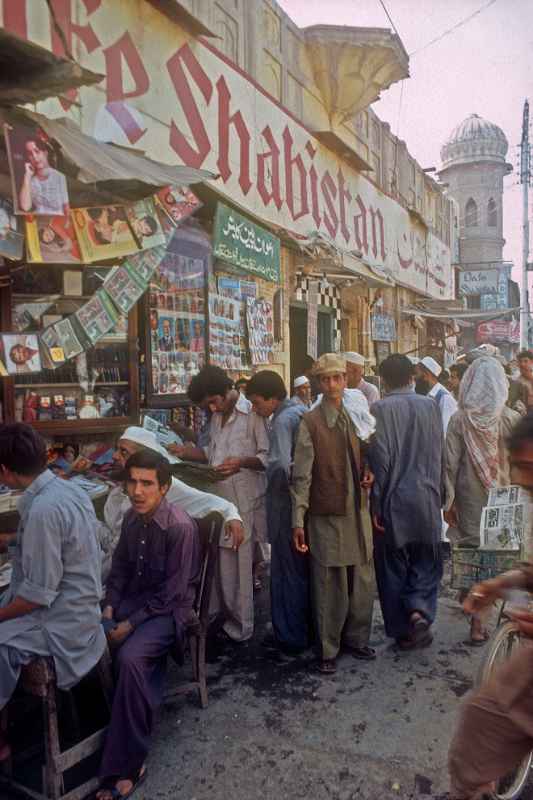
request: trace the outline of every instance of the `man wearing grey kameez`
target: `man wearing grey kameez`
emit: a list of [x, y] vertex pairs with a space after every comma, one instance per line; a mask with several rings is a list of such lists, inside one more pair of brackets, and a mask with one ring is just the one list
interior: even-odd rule
[[[294, 545], [299, 553], [309, 552], [313, 608], [319, 653], [319, 671], [332, 674], [336, 667], [335, 661], [341, 646], [357, 658], [368, 660], [375, 658], [375, 653], [368, 645], [371, 627], [374, 587], [370, 518], [367, 503], [366, 490], [371, 481], [361, 453], [361, 444], [351, 419], [344, 406], [343, 395], [346, 384], [346, 362], [337, 354], [325, 354], [317, 361], [314, 372], [319, 378], [324, 396], [319, 406], [303, 416], [296, 443], [291, 489]], [[304, 530], [305, 520], [307, 525], [307, 543]]]
[[[20, 521], [17, 533], [9, 550], [13, 565], [11, 586], [2, 599], [0, 611], [0, 709], [7, 704], [16, 686], [21, 667], [37, 656], [53, 657], [59, 687], [65, 689], [72, 687], [97, 664], [105, 648], [105, 638], [101, 624], [100, 599], [101, 593], [99, 549], [95, 533], [97, 523], [91, 500], [84, 491], [46, 469], [46, 449], [44, 441], [31, 427], [19, 423], [0, 427], [0, 481], [13, 489], [24, 490], [18, 505]], [[9, 754], [6, 742], [0, 741], [0, 758]]]

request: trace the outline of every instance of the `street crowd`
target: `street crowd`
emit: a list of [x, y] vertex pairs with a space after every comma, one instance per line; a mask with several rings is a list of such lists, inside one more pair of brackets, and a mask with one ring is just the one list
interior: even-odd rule
[[[0, 536], [0, 547], [10, 551], [14, 574], [0, 606], [0, 710], [8, 705], [23, 666], [39, 655], [53, 657], [59, 688], [70, 688], [93, 669], [108, 646], [114, 657], [116, 683], [111, 718], [99, 772], [102, 782], [98, 800], [128, 797], [144, 779], [154, 714], [162, 701], [167, 654], [183, 662], [186, 631], [202, 569], [196, 521], [215, 510], [224, 520], [211, 605], [213, 635], [237, 646], [254, 634], [254, 596], [269, 572], [272, 627], [263, 644], [292, 657], [314, 647], [318, 673], [333, 675], [341, 652], [367, 662], [378, 657], [370, 643], [376, 586], [387, 635], [399, 651], [417, 651], [431, 645], [444, 555], [448, 547], [479, 547], [479, 522], [490, 488], [515, 483], [533, 489], [533, 352], [520, 352], [517, 377], [494, 348], [479, 348], [445, 373], [436, 359], [391, 355], [379, 366], [380, 389], [364, 375], [365, 359], [355, 352], [320, 355], [309, 375], [295, 379], [292, 398], [278, 373], [265, 370], [235, 384], [220, 367], [206, 366], [190, 381], [189, 400], [206, 411], [207, 425], [193, 441], [164, 448], [149, 430], [129, 426], [118, 440], [113, 460], [120, 474], [106, 501], [103, 521], [98, 521], [87, 493], [46, 469], [46, 445], [34, 428], [21, 423], [0, 426], [0, 482], [21, 492], [19, 532]], [[465, 706], [450, 753], [453, 798], [475, 798], [533, 745], [532, 658], [529, 650], [518, 667], [509, 661], [505, 682], [471, 698]], [[470, 616], [469, 643], [482, 646], [488, 635], [483, 623], [483, 607], [513, 584], [533, 588], [533, 568], [527, 565], [492, 582], [474, 587], [463, 601]], [[172, 476], [168, 455], [209, 465], [218, 475], [212, 494], [194, 489]], [[5, 731], [0, 734], [0, 762], [11, 757], [11, 746]], [[533, 632], [533, 619], [523, 618], [524, 632]]]

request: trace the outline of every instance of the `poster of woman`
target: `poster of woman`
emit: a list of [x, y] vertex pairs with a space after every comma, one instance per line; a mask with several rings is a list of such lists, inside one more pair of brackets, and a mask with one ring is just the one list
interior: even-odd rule
[[83, 260], [89, 262], [121, 257], [139, 251], [128, 222], [126, 212], [123, 206], [106, 206], [77, 209], [73, 210], [72, 216]]
[[48, 217], [44, 216], [28, 215], [25, 220], [28, 261], [35, 263], [81, 263], [81, 253], [70, 215], [66, 216], [54, 216]]
[[28, 214], [69, 216], [69, 197], [65, 175], [56, 168], [59, 150], [43, 130], [36, 126], [22, 125], [11, 126], [4, 123], [4, 134], [11, 176], [15, 214]]
[[144, 250], [166, 244], [166, 238], [161, 226], [155, 207], [154, 202], [151, 198], [145, 198], [126, 208], [127, 216], [135, 238], [140, 249]]

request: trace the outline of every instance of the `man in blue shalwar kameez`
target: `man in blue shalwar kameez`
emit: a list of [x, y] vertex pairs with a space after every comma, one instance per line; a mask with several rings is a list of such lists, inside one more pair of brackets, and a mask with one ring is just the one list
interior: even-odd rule
[[285, 386], [280, 376], [272, 371], [265, 370], [254, 375], [247, 386], [247, 396], [257, 414], [265, 418], [271, 417], [269, 432], [270, 444], [267, 468], [267, 521], [271, 552], [271, 613], [274, 636], [274, 644], [287, 654], [296, 654], [306, 649], [310, 643], [310, 611], [308, 566], [307, 559], [295, 550], [292, 543], [291, 499], [289, 489], [291, 467], [296, 436], [302, 416], [308, 410], [301, 402], [288, 398]]
[[368, 455], [375, 478], [372, 490], [372, 508], [374, 527], [374, 561], [379, 594], [387, 635], [395, 639], [400, 650], [410, 650], [429, 645], [433, 639], [430, 629], [436, 614], [438, 590], [442, 573], [440, 552], [443, 442], [442, 423], [438, 407], [433, 399], [415, 393], [413, 385], [413, 365], [406, 356], [395, 354], [385, 359], [379, 370], [385, 384], [386, 396], [371, 407], [376, 420], [376, 432], [370, 443]]

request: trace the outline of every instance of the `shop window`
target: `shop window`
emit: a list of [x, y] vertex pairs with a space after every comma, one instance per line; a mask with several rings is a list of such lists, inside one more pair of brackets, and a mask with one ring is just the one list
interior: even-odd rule
[[478, 215], [477, 204], [471, 197], [466, 204], [465, 211], [465, 227], [476, 227], [478, 224]]
[[488, 202], [487, 211], [487, 221], [488, 227], [497, 227], [497, 205], [494, 199], [490, 198]]

